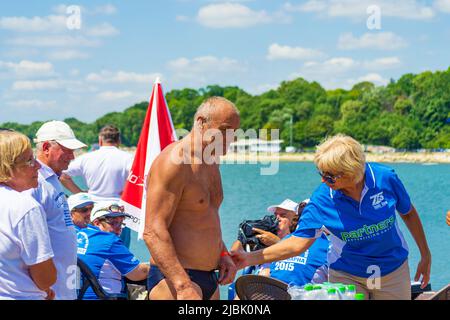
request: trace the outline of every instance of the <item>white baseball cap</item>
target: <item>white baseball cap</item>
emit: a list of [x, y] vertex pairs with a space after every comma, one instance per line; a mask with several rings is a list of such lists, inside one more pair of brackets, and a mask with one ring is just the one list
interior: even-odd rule
[[95, 203], [87, 193], [80, 193], [69, 196], [69, 197], [67, 201], [68, 202], [69, 210], [71, 211], [74, 209], [82, 208], [88, 205], [93, 204]]
[[277, 205], [273, 205], [267, 208], [267, 211], [273, 213], [275, 212], [277, 208], [279, 208], [291, 211], [297, 212], [298, 203], [295, 202], [289, 199], [285, 199], [281, 204]]
[[124, 208], [118, 202], [114, 201], [101, 201], [103, 202], [99, 202], [95, 203], [94, 207], [91, 214], [91, 222], [92, 222], [97, 219], [103, 217], [127, 217], [131, 218], [132, 217], [128, 214], [120, 210], [118, 210]]
[[88, 146], [77, 139], [73, 131], [67, 123], [60, 121], [51, 121], [43, 124], [36, 133], [36, 137], [33, 142], [39, 143], [37, 142], [51, 141], [53, 140], [65, 147], [72, 150], [80, 149]]

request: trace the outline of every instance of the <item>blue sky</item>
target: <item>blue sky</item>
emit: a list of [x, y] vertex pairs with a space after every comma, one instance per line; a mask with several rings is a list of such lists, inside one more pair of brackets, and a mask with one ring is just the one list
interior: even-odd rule
[[[217, 0], [115, 1], [32, 1], [0, 1], [0, 123], [8, 121], [27, 123], [38, 120], [63, 119], [72, 116], [89, 123], [107, 112], [120, 111], [137, 102], [148, 100], [154, 78], [161, 77], [165, 92], [177, 88], [200, 88], [209, 84], [236, 85], [253, 94], [259, 94], [279, 85], [281, 81], [302, 77], [308, 80], [316, 80], [326, 88], [347, 88], [360, 81], [366, 80], [382, 85], [408, 72], [417, 73], [427, 70], [446, 70], [450, 65], [450, 0], [421, 1], [417, 0], [330, 0], [290, 1], [246, 0], [222, 1]], [[81, 20], [80, 29], [69, 29], [66, 22], [77, 21], [67, 8], [73, 5], [80, 9]], [[379, 22], [380, 29], [367, 27], [367, 21]], [[370, 5], [376, 5], [374, 12]]]

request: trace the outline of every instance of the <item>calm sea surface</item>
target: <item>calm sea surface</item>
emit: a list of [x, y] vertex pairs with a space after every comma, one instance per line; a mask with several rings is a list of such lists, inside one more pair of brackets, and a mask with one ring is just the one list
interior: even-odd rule
[[[266, 176], [260, 174], [260, 169], [269, 167], [265, 165], [249, 164], [244, 165], [230, 164], [221, 166], [224, 194], [224, 201], [220, 210], [223, 238], [228, 248], [236, 240], [238, 224], [245, 219], [256, 219], [265, 215], [267, 206], [279, 203], [286, 198], [298, 201], [309, 197], [321, 181], [313, 163], [291, 162], [280, 163], [278, 174]], [[445, 214], [450, 208], [450, 165], [444, 164], [429, 165], [396, 163], [387, 165], [395, 169], [410, 195], [412, 200], [420, 215], [432, 255], [431, 283], [433, 290], [439, 289], [450, 282], [450, 227], [445, 224]], [[412, 278], [414, 276], [420, 255], [414, 240], [401, 219], [399, 218], [399, 224], [410, 249], [409, 263]], [[143, 261], [149, 260], [149, 253], [143, 241], [137, 241], [133, 231], [130, 250]], [[221, 287], [221, 299], [227, 299], [227, 287]]]

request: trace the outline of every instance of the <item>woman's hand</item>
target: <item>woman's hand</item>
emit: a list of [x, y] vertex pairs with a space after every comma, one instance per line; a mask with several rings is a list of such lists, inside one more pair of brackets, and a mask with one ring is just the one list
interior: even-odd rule
[[427, 285], [428, 284], [430, 279], [431, 265], [431, 254], [429, 253], [421, 257], [421, 259], [418, 264], [417, 270], [414, 279], [414, 281], [419, 281], [421, 275], [422, 275], [421, 284], [421, 288], [424, 289]]
[[253, 228], [253, 231], [257, 232], [256, 238], [258, 238], [264, 245], [269, 246], [273, 245], [279, 242], [280, 240], [280, 238], [274, 234], [270, 232], [261, 229], [255, 228]]

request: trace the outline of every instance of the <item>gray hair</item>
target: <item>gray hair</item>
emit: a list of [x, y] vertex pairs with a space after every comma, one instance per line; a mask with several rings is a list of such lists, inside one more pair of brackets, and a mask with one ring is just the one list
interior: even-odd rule
[[227, 99], [223, 97], [215, 96], [213, 96], [204, 101], [198, 108], [194, 116], [194, 123], [199, 116], [201, 116], [205, 118], [208, 123], [211, 119], [211, 115], [220, 105], [225, 103], [230, 105], [233, 108], [237, 115], [240, 115], [239, 111], [236, 106], [232, 102]]
[[42, 152], [43, 150], [43, 146], [45, 142], [51, 143], [50, 144], [50, 145], [54, 145], [56, 142], [52, 140], [48, 140], [50, 141], [45, 141], [37, 142], [36, 145], [36, 149], [38, 152]]

